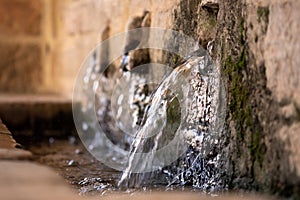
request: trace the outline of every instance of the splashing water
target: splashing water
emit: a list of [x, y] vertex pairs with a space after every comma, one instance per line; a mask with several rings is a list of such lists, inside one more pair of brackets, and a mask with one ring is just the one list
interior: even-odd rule
[[[147, 84], [143, 75], [128, 73], [123, 75], [131, 85], [121, 84], [118, 94], [124, 90], [129, 92], [118, 96], [115, 102], [111, 102], [109, 97], [115, 95], [111, 92], [115, 82], [104, 78], [98, 81], [95, 77], [99, 70], [95, 68], [95, 61], [91, 61], [84, 79], [83, 91], [87, 88], [92, 88], [96, 95], [92, 94], [86, 94], [87, 99], [83, 103], [81, 110], [87, 115], [94, 112], [91, 98], [95, 98], [96, 110], [98, 120], [107, 136], [112, 140], [114, 144], [120, 147], [113, 152], [107, 152], [107, 158], [117, 160], [122, 166], [126, 165], [119, 182], [119, 186], [132, 187], [141, 187], [148, 184], [158, 183], [168, 185], [190, 185], [196, 188], [212, 191], [226, 187], [222, 179], [222, 172], [220, 168], [224, 161], [220, 152], [224, 141], [222, 133], [225, 105], [224, 90], [218, 69], [213, 63], [209, 55], [203, 49], [199, 49], [184, 59], [187, 60], [165, 76], [156, 89], [145, 89]], [[88, 148], [92, 150], [101, 146], [101, 151], [107, 151], [107, 146], [112, 145], [104, 140], [102, 135], [98, 133], [95, 122], [85, 120], [82, 124], [82, 132], [93, 132]], [[123, 135], [124, 130], [131, 134]], [[112, 118], [116, 118], [117, 121], [112, 123]]]
[[[220, 155], [218, 151], [220, 136], [224, 105], [219, 73], [204, 50], [198, 50], [190, 55], [185, 62], [173, 70], [171, 74], [164, 79], [151, 97], [150, 103], [145, 113], [142, 125], [136, 134], [130, 150], [128, 165], [119, 182], [119, 185], [134, 186], [140, 186], [144, 183], [149, 184], [149, 172], [153, 174], [160, 174], [162, 182], [166, 180], [169, 186], [174, 184], [185, 185], [191, 185], [194, 187], [212, 191], [224, 187], [221, 178], [221, 174], [218, 169], [220, 160]], [[162, 172], [165, 176], [161, 176]]]

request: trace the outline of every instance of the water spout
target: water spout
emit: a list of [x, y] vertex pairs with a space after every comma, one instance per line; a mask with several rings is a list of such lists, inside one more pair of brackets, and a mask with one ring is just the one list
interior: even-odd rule
[[75, 120], [80, 137], [92, 155], [108, 166], [123, 172], [119, 182], [119, 186], [134, 187], [150, 184], [154, 182], [167, 185], [188, 185], [205, 190], [212, 190], [223, 187], [222, 174], [220, 165], [224, 164], [220, 153], [224, 143], [223, 128], [225, 104], [224, 91], [219, 70], [214, 64], [206, 51], [200, 48], [194, 52], [195, 40], [186, 39], [178, 33], [154, 30], [155, 36], [160, 36], [165, 34], [167, 38], [175, 37], [182, 45], [183, 50], [178, 49], [179, 55], [183, 55], [184, 62], [173, 69], [169, 66], [167, 71], [162, 66], [150, 67], [143, 67], [135, 66], [123, 74], [111, 77], [103, 76], [97, 77], [97, 61], [92, 59], [85, 62], [82, 79], [83, 83], [78, 85], [75, 97], [81, 100], [80, 110], [75, 112], [76, 116]]
[[[134, 182], [135, 186], [140, 184], [144, 181], [146, 172], [155, 172], [159, 171], [165, 175], [169, 185], [177, 183], [184, 185], [191, 181], [194, 187], [214, 187], [218, 185], [219, 176], [212, 176], [217, 166], [211, 167], [219, 161], [220, 156], [215, 152], [215, 148], [218, 144], [218, 133], [220, 130], [220, 106], [223, 100], [220, 95], [220, 77], [217, 69], [213, 64], [208, 55], [203, 50], [199, 50], [189, 55], [184, 63], [174, 69], [161, 83], [151, 96], [149, 106], [145, 113], [143, 122], [136, 134], [132, 144], [129, 156], [128, 165], [120, 179], [119, 184], [129, 186], [129, 181]], [[205, 171], [209, 172], [203, 177]]]

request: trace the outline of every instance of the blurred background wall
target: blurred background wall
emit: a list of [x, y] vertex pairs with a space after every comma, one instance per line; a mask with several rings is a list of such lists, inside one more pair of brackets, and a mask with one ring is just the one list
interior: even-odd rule
[[45, 65], [47, 51], [50, 52], [50, 47], [46, 48], [47, 44], [46, 24], [47, 14], [43, 12], [45, 5], [39, 1], [16, 1], [4, 0], [0, 2], [0, 62], [0, 88], [1, 92], [32, 92], [37, 90], [44, 86], [48, 80], [45, 75], [49, 73], [49, 64]]
[[67, 95], [71, 95], [75, 78], [81, 63], [87, 55], [96, 45], [101, 39], [102, 32], [110, 22], [110, 36], [124, 31], [126, 23], [131, 16], [136, 15], [141, 15], [144, 9], [156, 11], [152, 19], [158, 18], [161, 20], [154, 20], [154, 26], [167, 27], [171, 25], [169, 14], [163, 10], [169, 10], [176, 5], [176, 1], [167, 1], [152, 3], [152, 1], [146, 1], [140, 0], [136, 1], [128, 0], [51, 0], [0, 0], [0, 93], [15, 93], [19, 94], [28, 93], [57, 93]]

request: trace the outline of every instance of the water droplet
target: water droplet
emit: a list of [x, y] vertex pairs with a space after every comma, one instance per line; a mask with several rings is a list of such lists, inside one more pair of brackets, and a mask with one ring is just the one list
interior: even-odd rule
[[49, 143], [50, 145], [54, 144], [55, 140], [53, 137], [50, 137], [49, 139]]
[[96, 92], [99, 86], [99, 82], [97, 81], [95, 81], [93, 85], [93, 91]]
[[119, 105], [122, 105], [122, 100], [123, 102], [124, 95], [120, 95], [117, 101], [118, 106]]
[[84, 122], [83, 121], [82, 128], [85, 132], [88, 128], [88, 124]]
[[88, 148], [89, 150], [93, 150], [95, 148], [94, 145], [89, 145]]
[[83, 153], [80, 149], [76, 149], [75, 152], [75, 154], [82, 154]]
[[78, 164], [79, 163], [73, 160], [71, 160], [68, 162], [68, 166], [77, 166]]
[[74, 144], [76, 143], [76, 138], [73, 136], [69, 136], [68, 140], [69, 144], [75, 145]]

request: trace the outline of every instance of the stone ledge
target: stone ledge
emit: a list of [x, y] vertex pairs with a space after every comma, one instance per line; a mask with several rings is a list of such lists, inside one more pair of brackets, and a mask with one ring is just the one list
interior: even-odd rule
[[253, 195], [241, 195], [236, 194], [216, 196], [212, 196], [202, 193], [172, 192], [136, 192], [131, 194], [119, 192], [104, 196], [94, 196], [82, 197], [76, 194], [76, 192], [71, 190], [62, 178], [60, 177], [53, 171], [47, 167], [26, 161], [0, 161], [0, 171], [6, 173], [0, 173], [0, 199], [11, 200], [23, 199], [26, 200], [41, 200], [39, 199], [48, 200], [58, 199], [71, 200], [78, 200], [82, 199], [91, 200], [101, 199], [106, 200], [128, 199], [139, 200], [161, 200], [165, 199], [180, 200], [202, 200], [209, 199], [228, 200], [232, 199], [251, 200], [260, 200], [275, 199], [263, 196]]
[[[42, 199], [46, 200], [59, 199], [71, 200], [88, 199], [88, 200], [99, 199], [99, 196], [92, 197], [90, 196], [83, 198], [76, 194], [76, 191], [72, 191], [70, 187], [66, 183], [58, 174], [47, 167], [28, 161], [13, 161], [1, 160], [4, 159], [16, 159], [29, 158], [31, 157], [31, 153], [27, 151], [15, 148], [17, 144], [16, 142], [7, 128], [0, 119], [0, 173], [0, 195], [0, 199], [13, 200], [22, 199], [27, 200], [38, 200]], [[102, 197], [102, 199], [132, 199], [151, 200], [171, 198], [174, 200], [186, 200], [217, 199], [223, 200], [236, 199], [242, 199], [246, 200], [257, 199], [270, 199], [262, 196], [256, 196], [228, 195], [217, 197], [209, 196], [203, 193], [163, 192], [150, 192], [136, 192], [131, 194], [119, 192]]]
[[16, 142], [12, 136], [12, 135], [5, 125], [3, 124], [1, 120], [0, 121], [0, 160], [5, 159], [5, 160], [10, 159], [28, 159], [32, 157], [32, 156], [31, 152], [22, 149], [18, 149], [19, 146], [21, 146], [17, 143]]
[[32, 156], [31, 152], [25, 150], [19, 149], [4, 149], [0, 148], [0, 159], [3, 160], [12, 160], [16, 159], [19, 160], [30, 159]]
[[0, 199], [13, 200], [21, 199], [28, 200], [52, 199], [70, 199], [74, 200], [78, 199], [82, 199], [66, 185], [65, 181], [60, 177], [53, 171], [46, 167], [40, 165], [25, 161], [0, 161], [0, 171], [6, 173], [0, 173]]
[[69, 134], [75, 130], [73, 119], [72, 108], [72, 98], [56, 95], [50, 94], [48, 95], [0, 95], [0, 115], [3, 121], [13, 132], [15, 136], [22, 135], [28, 135], [28, 133], [40, 135], [53, 133], [61, 135]]

